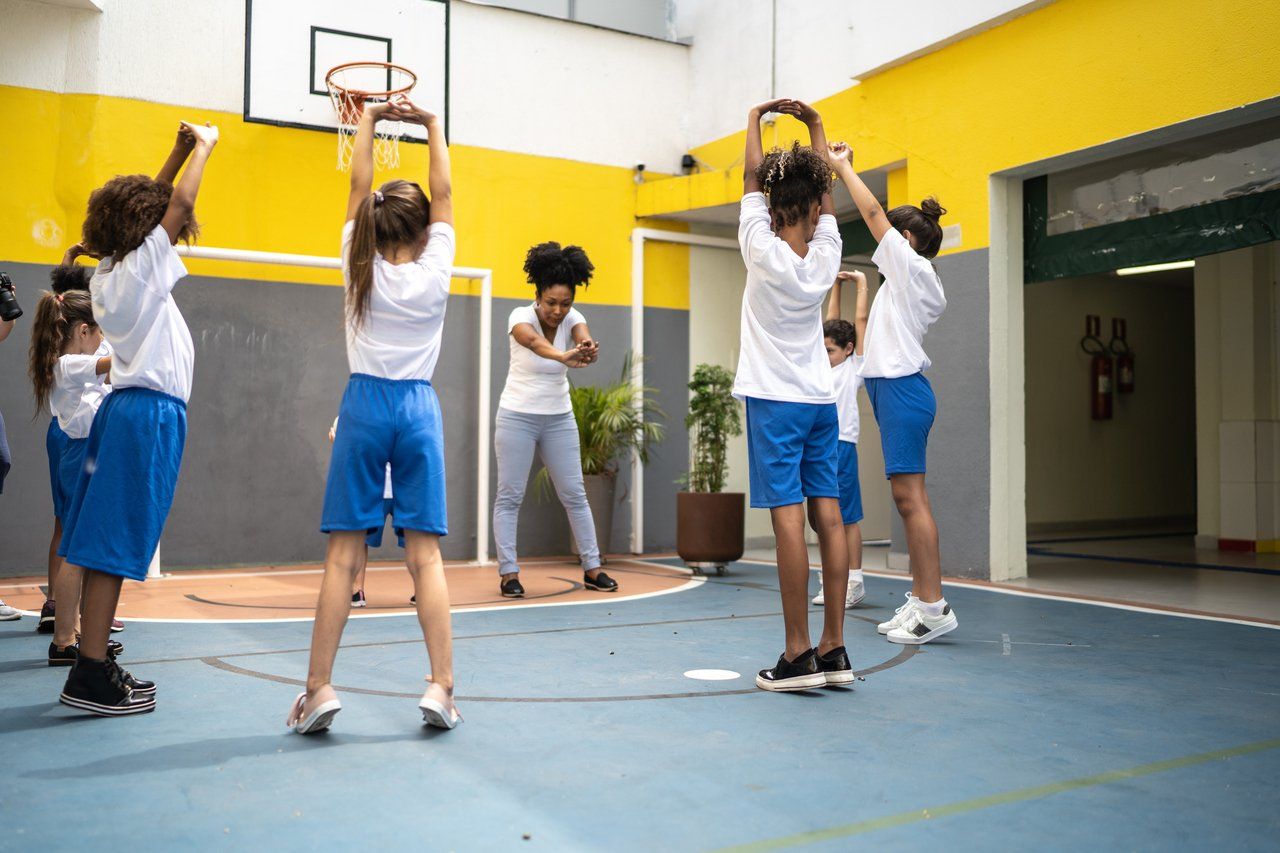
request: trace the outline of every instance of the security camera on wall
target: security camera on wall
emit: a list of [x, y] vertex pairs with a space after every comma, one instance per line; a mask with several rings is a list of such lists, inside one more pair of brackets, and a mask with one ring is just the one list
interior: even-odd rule
[[635, 167], [635, 172], [634, 181], [638, 184], [643, 183], [643, 176], [645, 168], [645, 164], [639, 162]]

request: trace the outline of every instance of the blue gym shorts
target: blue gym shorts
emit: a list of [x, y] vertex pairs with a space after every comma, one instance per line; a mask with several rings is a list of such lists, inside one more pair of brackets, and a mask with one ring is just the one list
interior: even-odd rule
[[838, 462], [839, 502], [843, 524], [850, 525], [860, 522], [863, 517], [863, 510], [860, 490], [857, 446], [855, 442], [838, 441]]
[[386, 464], [392, 464], [393, 520], [397, 530], [414, 530], [443, 536], [447, 534], [447, 517], [443, 423], [439, 402], [429, 380], [395, 380], [356, 373], [350, 377], [339, 411], [340, 426], [334, 441], [323, 506], [321, 532], [362, 531], [368, 534], [384, 526], [386, 516], [384, 497]]
[[898, 378], [866, 378], [864, 382], [880, 431], [886, 475], [926, 473], [927, 440], [937, 412], [936, 398], [929, 382], [922, 372]]
[[826, 497], [838, 499], [840, 494], [837, 473], [837, 450], [839, 427], [836, 405], [776, 401], [747, 397], [746, 402], [751, 507], [770, 508], [800, 503], [806, 498]]
[[68, 562], [83, 568], [143, 581], [157, 547], [175, 494], [187, 430], [186, 403], [180, 399], [152, 389], [125, 387], [110, 393], [96, 414], [88, 438], [84, 440], [84, 458], [63, 518], [63, 533], [59, 552]]
[[55, 518], [62, 519], [68, 495], [63, 489], [61, 474], [61, 459], [67, 444], [71, 439], [61, 428], [56, 417], [52, 417], [46, 434], [46, 449], [49, 467], [51, 489]]
[[[397, 536], [398, 545], [402, 550], [405, 546], [403, 528], [396, 526], [394, 518], [394, 499], [385, 497], [383, 503], [384, 519], [390, 517]], [[385, 525], [385, 521], [366, 535], [366, 545], [370, 548], [381, 548]]]

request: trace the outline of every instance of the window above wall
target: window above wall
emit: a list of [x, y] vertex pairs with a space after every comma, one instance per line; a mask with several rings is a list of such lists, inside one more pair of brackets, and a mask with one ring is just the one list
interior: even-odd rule
[[549, 17], [667, 41], [676, 41], [672, 22], [674, 0], [552, 0], [468, 0], [474, 3]]

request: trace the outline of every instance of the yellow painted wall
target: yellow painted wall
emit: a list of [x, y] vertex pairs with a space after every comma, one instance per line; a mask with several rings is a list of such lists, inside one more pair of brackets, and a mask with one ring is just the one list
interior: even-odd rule
[[[818, 103], [829, 139], [847, 139], [855, 149], [855, 166], [866, 169], [907, 162], [906, 197], [914, 202], [935, 193], [950, 212], [943, 224], [962, 224], [962, 251], [989, 246], [988, 178], [992, 173], [1280, 95], [1280, 52], [1275, 45], [1280, 26], [1280, 4], [1271, 0], [1216, 0], [1210, 3], [1160, 0], [1059, 0], [1043, 8], [879, 74]], [[736, 201], [740, 197], [743, 132], [694, 149], [693, 154], [715, 169], [691, 177], [656, 181], [641, 188], [639, 214], [651, 216]], [[775, 135], [780, 143], [808, 136], [796, 121], [780, 117]], [[742, 104], [743, 121], [751, 104]]]
[[[13, 119], [0, 158], [0, 260], [55, 264], [67, 245], [77, 240], [89, 192], [116, 174], [155, 172], [168, 153], [179, 120], [210, 120], [221, 128], [221, 140], [207, 169], [196, 212], [202, 226], [201, 245], [316, 255], [336, 255], [347, 195], [347, 176], [335, 170], [335, 138], [332, 134], [244, 122], [241, 116], [117, 98], [0, 87], [0, 112]], [[465, 146], [452, 146], [455, 222], [459, 238], [458, 265], [493, 268], [495, 297], [524, 298], [532, 293], [521, 268], [528, 246], [549, 239], [584, 245], [597, 268], [594, 284], [579, 297], [586, 304], [630, 304], [631, 230], [638, 226], [674, 228], [673, 223], [636, 221], [637, 185], [628, 169]], [[688, 310], [688, 249], [671, 244], [646, 247], [646, 305]], [[195, 260], [186, 261], [192, 274], [340, 285], [337, 271]], [[423, 144], [401, 144], [401, 168], [377, 175], [377, 182], [400, 176], [426, 182], [428, 150]], [[466, 293], [476, 285], [456, 280], [455, 292]]]

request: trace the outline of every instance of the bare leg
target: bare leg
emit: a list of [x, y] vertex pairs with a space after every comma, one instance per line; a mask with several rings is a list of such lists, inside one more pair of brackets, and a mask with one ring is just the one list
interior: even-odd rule
[[57, 552], [59, 547], [62, 533], [62, 526], [61, 519], [55, 517], [55, 523], [52, 534], [49, 548], [47, 573], [48, 577], [48, 597], [56, 602], [55, 591], [58, 577], [63, 561]]
[[324, 576], [319, 594], [313, 631], [310, 660], [306, 686], [307, 700], [302, 710], [303, 718], [318, 704], [335, 697], [331, 684], [332, 670], [339, 643], [350, 612], [351, 600], [351, 583], [359, 566], [365, 544], [363, 531], [336, 531], [329, 534]]
[[354, 581], [351, 592], [353, 594], [364, 589], [369, 551], [366, 543], [364, 548], [362, 557], [359, 564], [359, 568]]
[[426, 644], [431, 668], [430, 680], [451, 695], [453, 687], [452, 639], [449, 594], [439, 547], [439, 536], [418, 531], [406, 530], [406, 561], [408, 569], [414, 581], [418, 616]]
[[80, 615], [82, 581], [86, 574], [82, 568], [65, 561], [60, 569], [52, 597], [57, 602], [55, 610], [55, 628], [53, 642], [60, 650], [74, 643]]
[[843, 627], [845, 616], [845, 605], [848, 583], [849, 559], [846, 540], [838, 500], [834, 498], [811, 498], [809, 503], [816, 521], [822, 562], [824, 593], [824, 628], [818, 647], [818, 654], [824, 654], [843, 645]]
[[811, 648], [808, 624], [808, 604], [807, 600], [809, 567], [807, 546], [804, 539], [805, 511], [801, 503], [771, 508], [771, 516], [776, 542], [776, 555], [786, 637], [786, 658], [793, 660]]
[[118, 603], [123, 577], [86, 569], [83, 573], [83, 591], [82, 608], [83, 635], [80, 644], [80, 652], [84, 657], [104, 661], [107, 657], [107, 646], [111, 626]]
[[863, 542], [861, 529], [859, 523], [844, 526], [848, 552], [848, 565], [850, 571], [857, 571], [862, 569], [862, 558]]
[[912, 580], [912, 594], [924, 602], [937, 602], [943, 597], [941, 579], [938, 533], [927, 493], [923, 474], [899, 474], [891, 477], [891, 490], [899, 513], [903, 520], [906, 534]]

